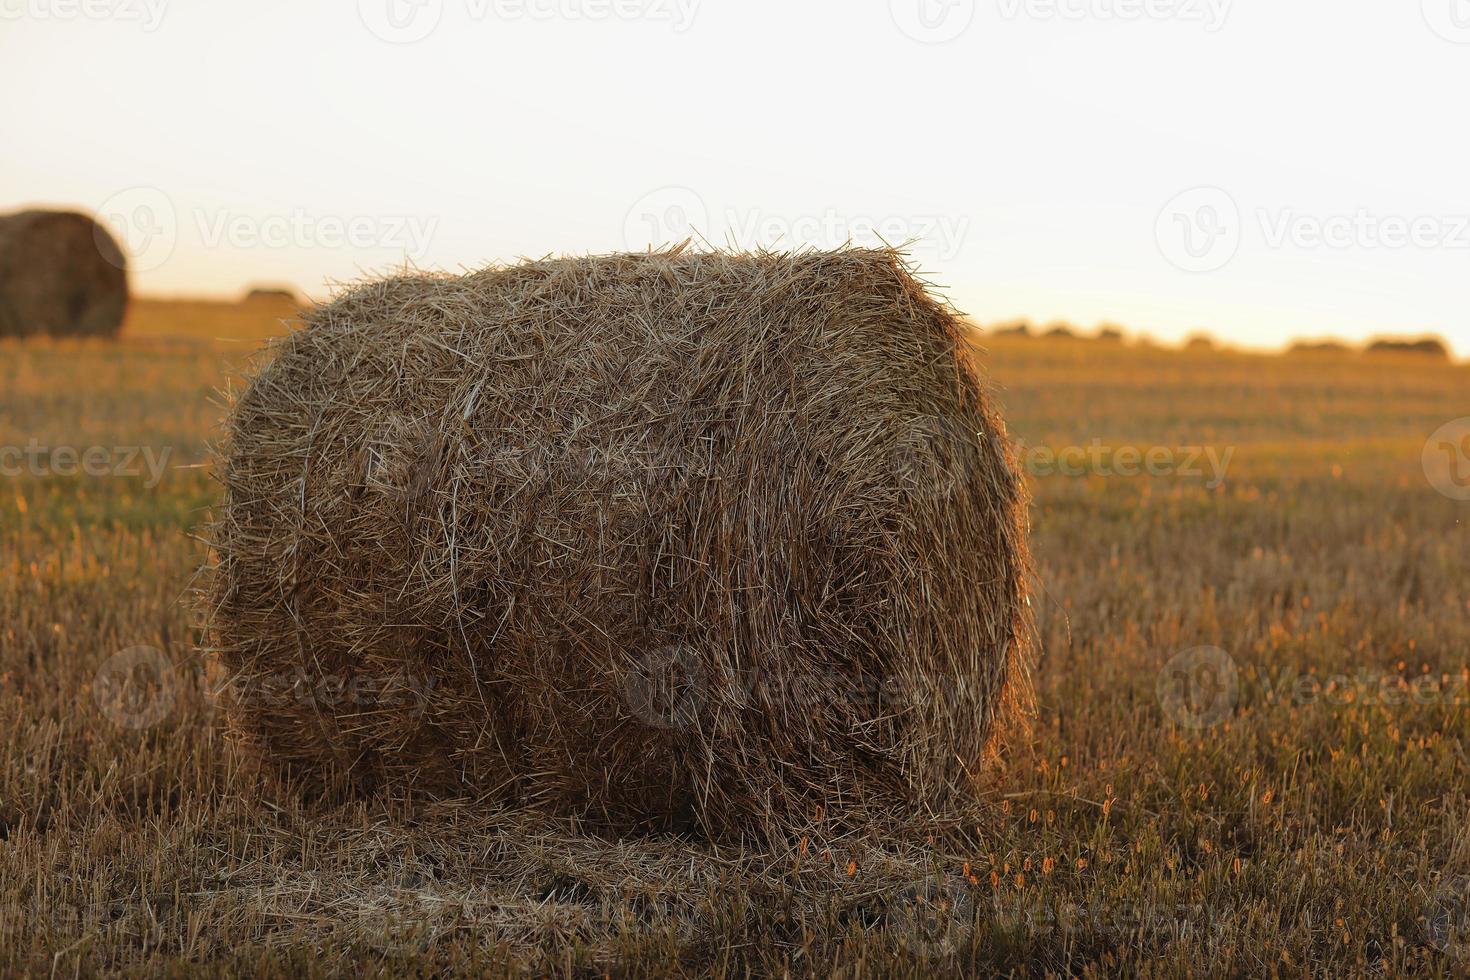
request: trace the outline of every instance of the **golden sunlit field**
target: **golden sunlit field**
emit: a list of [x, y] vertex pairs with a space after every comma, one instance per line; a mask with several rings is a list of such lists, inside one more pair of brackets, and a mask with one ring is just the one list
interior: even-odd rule
[[290, 309], [264, 301], [241, 304], [137, 302], [120, 343], [0, 342], [0, 776], [0, 974], [269, 974], [430, 974], [445, 970], [647, 975], [1138, 974], [1466, 974], [1470, 957], [1470, 503], [1435, 488], [1424, 457], [1432, 432], [1470, 414], [1470, 367], [1411, 355], [1310, 354], [1265, 356], [1204, 349], [1168, 350], [1077, 339], [986, 338], [983, 361], [1031, 475], [1039, 648], [1034, 726], [1013, 734], [981, 785], [973, 823], [912, 840], [890, 834], [792, 839], [774, 853], [735, 853], [680, 839], [599, 840], [568, 824], [462, 800], [422, 806], [383, 799], [329, 808], [272, 791], [225, 733], [216, 674], [202, 656], [190, 589], [206, 549], [194, 535], [217, 498], [206, 464], [226, 388]]

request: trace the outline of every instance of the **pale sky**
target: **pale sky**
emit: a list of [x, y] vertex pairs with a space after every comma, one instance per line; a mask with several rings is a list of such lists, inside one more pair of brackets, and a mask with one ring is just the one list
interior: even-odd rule
[[234, 295], [253, 282], [284, 282], [321, 299], [329, 284], [413, 264], [453, 270], [526, 256], [638, 249], [698, 231], [716, 243], [835, 246], [846, 240], [910, 239], [921, 267], [977, 319], [1067, 320], [1085, 327], [1107, 320], [1169, 340], [1201, 328], [1246, 345], [1270, 347], [1297, 336], [1438, 332], [1470, 356], [1470, 0], [359, 0], [0, 0], [1, 210], [42, 203], [101, 211], [134, 254], [135, 287], [144, 294]]

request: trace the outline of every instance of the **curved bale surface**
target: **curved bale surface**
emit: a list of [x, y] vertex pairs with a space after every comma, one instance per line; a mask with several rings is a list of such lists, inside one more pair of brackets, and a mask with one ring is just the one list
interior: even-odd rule
[[113, 337], [120, 331], [129, 297], [125, 255], [107, 230], [85, 215], [73, 212], [35, 210], [0, 216], [0, 336]]
[[955, 312], [931, 298], [893, 252], [848, 250], [796, 255], [667, 253], [550, 260], [456, 276], [418, 275], [364, 284], [307, 315], [305, 328], [283, 339], [234, 407], [218, 466], [225, 497], [215, 528], [209, 617], [212, 643], [231, 676], [234, 725], [268, 763], [307, 793], [389, 791], [491, 797], [581, 817], [611, 830], [689, 829], [715, 837], [763, 837], [813, 820], [944, 811], [969, 799], [989, 738], [1028, 692], [1023, 640], [1029, 637], [1024, 493], [1001, 422], [990, 410]]

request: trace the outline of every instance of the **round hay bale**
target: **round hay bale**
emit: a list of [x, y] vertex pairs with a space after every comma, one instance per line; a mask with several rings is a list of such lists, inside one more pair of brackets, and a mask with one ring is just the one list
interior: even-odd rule
[[256, 286], [249, 289], [244, 297], [244, 303], [262, 303], [295, 307], [301, 307], [301, 302], [293, 290], [283, 287]]
[[234, 724], [268, 762], [307, 792], [392, 790], [489, 796], [583, 818], [612, 829], [687, 828], [713, 836], [761, 836], [823, 815], [835, 820], [878, 812], [942, 812], [969, 799], [989, 739], [1028, 693], [1025, 494], [1001, 421], [992, 413], [955, 311], [931, 298], [894, 253], [693, 254], [678, 252], [548, 260], [461, 276], [415, 275], [365, 284], [307, 314], [305, 328], [282, 339], [234, 406], [218, 469], [225, 495], [215, 527], [209, 609], [211, 642], [231, 675]]
[[1449, 348], [1442, 339], [1435, 337], [1410, 338], [1387, 337], [1374, 339], [1366, 349], [1369, 354], [1410, 354], [1425, 355], [1441, 360], [1450, 360]]
[[119, 332], [129, 300], [125, 255], [107, 230], [86, 215], [73, 212], [30, 210], [0, 217], [0, 336], [27, 336], [41, 334], [56, 336], [114, 337]]

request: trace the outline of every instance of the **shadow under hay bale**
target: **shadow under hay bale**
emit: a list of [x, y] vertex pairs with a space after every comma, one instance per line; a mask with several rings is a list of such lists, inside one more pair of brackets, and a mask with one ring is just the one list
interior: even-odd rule
[[83, 213], [33, 210], [0, 216], [0, 337], [42, 335], [58, 337], [115, 337], [119, 331], [128, 305], [127, 261], [120, 247], [105, 229]]
[[956, 314], [930, 297], [894, 253], [696, 254], [675, 252], [542, 261], [459, 276], [416, 275], [365, 284], [307, 314], [305, 328], [281, 340], [234, 407], [217, 472], [225, 487], [209, 587], [210, 640], [232, 677], [234, 726], [265, 762], [309, 792], [492, 796], [621, 831], [688, 828], [713, 837], [759, 837], [824, 816], [839, 822], [875, 813], [942, 812], [968, 802], [989, 740], [1028, 698], [1025, 497], [1002, 423], [991, 411]]

